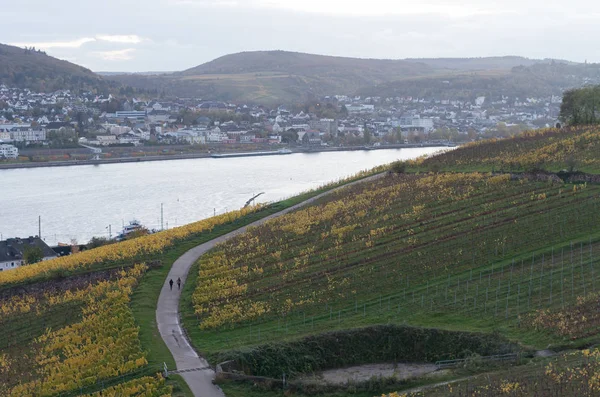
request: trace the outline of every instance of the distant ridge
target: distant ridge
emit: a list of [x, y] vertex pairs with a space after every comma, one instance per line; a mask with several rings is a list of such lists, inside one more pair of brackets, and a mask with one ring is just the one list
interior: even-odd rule
[[563, 89], [579, 86], [585, 78], [596, 78], [596, 66], [549, 59], [532, 59], [516, 56], [503, 56], [472, 58], [419, 58], [396, 60], [341, 57], [284, 51], [251, 51], [226, 55], [206, 63], [179, 72], [96, 73], [75, 64], [51, 57], [42, 52], [0, 44], [0, 83], [44, 92], [62, 89], [79, 91], [114, 92], [127, 85], [152, 95], [159, 94], [246, 103], [275, 104], [305, 102], [328, 95], [407, 96], [421, 97], [443, 93], [448, 97], [469, 97], [497, 92], [509, 96], [545, 95], [561, 93]]

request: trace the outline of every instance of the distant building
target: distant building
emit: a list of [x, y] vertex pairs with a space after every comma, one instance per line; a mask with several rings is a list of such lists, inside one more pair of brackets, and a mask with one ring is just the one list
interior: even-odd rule
[[96, 137], [96, 141], [97, 141], [99, 145], [106, 146], [113, 144], [118, 144], [117, 137], [113, 135], [99, 135]]
[[42, 240], [38, 237], [29, 237], [24, 239], [18, 238], [12, 238], [4, 241], [0, 241], [0, 271], [10, 270], [11, 269], [16, 268], [25, 264], [24, 259], [25, 252], [29, 249], [36, 248], [40, 248], [42, 252], [42, 259], [43, 261], [52, 259], [57, 257], [57, 254]]
[[4, 144], [0, 144], [0, 158], [15, 159], [18, 157], [18, 148], [12, 145]]
[[331, 119], [321, 119], [319, 120], [311, 121], [309, 124], [312, 129], [318, 130], [321, 132], [329, 134], [332, 136], [338, 136], [338, 124], [337, 120]]
[[146, 117], [146, 111], [117, 111], [115, 114], [115, 118], [122, 121], [127, 120], [125, 119], [132, 120], [144, 120]]
[[374, 105], [370, 104], [362, 104], [358, 105], [347, 105], [346, 108], [347, 109], [349, 113], [370, 113], [374, 112], [375, 108]]
[[18, 130], [14, 130], [10, 132], [12, 141], [17, 142], [42, 142], [46, 141], [46, 131], [43, 129], [20, 129]]
[[433, 119], [429, 118], [409, 117], [401, 117], [397, 120], [391, 122], [393, 128], [401, 127], [402, 131], [414, 131], [431, 132], [434, 128], [434, 124]]

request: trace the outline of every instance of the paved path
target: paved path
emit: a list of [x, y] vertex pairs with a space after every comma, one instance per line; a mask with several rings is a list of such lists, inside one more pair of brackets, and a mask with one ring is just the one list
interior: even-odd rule
[[[229, 233], [193, 248], [184, 254], [174, 262], [159, 297], [156, 313], [157, 325], [162, 338], [174, 357], [178, 370], [201, 368], [209, 368], [204, 370], [181, 373], [196, 397], [224, 397], [223, 393], [218, 386], [213, 385], [214, 372], [204, 358], [199, 357], [188, 341], [180, 326], [178, 309], [181, 291], [177, 287], [176, 280], [181, 277], [182, 287], [185, 283], [191, 266], [205, 253], [216, 245], [244, 232], [250, 227], [259, 225], [269, 220], [280, 216], [309, 204], [337, 190], [359, 183], [379, 178], [385, 174], [378, 174], [373, 176], [330, 190], [305, 201]], [[171, 279], [175, 282], [171, 291], [168, 283]]]

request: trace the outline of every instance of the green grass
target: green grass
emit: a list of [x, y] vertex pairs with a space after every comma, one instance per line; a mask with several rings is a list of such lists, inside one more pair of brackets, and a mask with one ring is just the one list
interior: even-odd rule
[[167, 384], [173, 387], [173, 391], [171, 395], [173, 397], [194, 397], [193, 393], [183, 378], [179, 375], [169, 375], [169, 377], [167, 380]]

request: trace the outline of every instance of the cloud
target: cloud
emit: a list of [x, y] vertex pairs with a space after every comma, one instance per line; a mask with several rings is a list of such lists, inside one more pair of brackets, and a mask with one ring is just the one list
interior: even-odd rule
[[84, 37], [82, 38], [70, 41], [43, 42], [14, 43], [11, 43], [11, 45], [22, 47], [34, 47], [40, 49], [65, 48], [79, 48], [83, 45], [87, 43], [96, 41], [95, 38]]
[[147, 40], [137, 35], [97, 35], [94, 37], [85, 37], [69, 41], [30, 42], [9, 43], [12, 45], [20, 47], [34, 47], [40, 49], [71, 48], [79, 48], [86, 44], [100, 41], [121, 44], [138, 44]]
[[187, 6], [211, 7], [240, 7], [243, 5], [256, 6], [252, 0], [247, 4], [241, 4], [240, 1], [234, 0], [176, 0], [176, 4], [181, 5]]
[[93, 57], [101, 59], [107, 61], [125, 61], [133, 59], [133, 54], [136, 50], [133, 48], [127, 48], [127, 49], [108, 51], [99, 51], [90, 53]]
[[110, 42], [114, 43], [137, 44], [141, 43], [144, 39], [137, 35], [97, 35], [96, 38], [97, 40]]
[[177, 0], [176, 3], [180, 5], [191, 5], [203, 7], [225, 7], [269, 9], [277, 9], [286, 11], [345, 16], [367, 16], [414, 15], [437, 14], [457, 18], [481, 15], [490, 15], [503, 14], [509, 11], [509, 8], [500, 9], [497, 4], [490, 4], [486, 7], [482, 7], [481, 3], [475, 0], [469, 0], [460, 4], [449, 4], [443, 0], [433, 0], [413, 2], [399, 2], [395, 0], [371, 0], [367, 1], [337, 0], [301, 0], [246, 0], [242, 1], [236, 0]]

